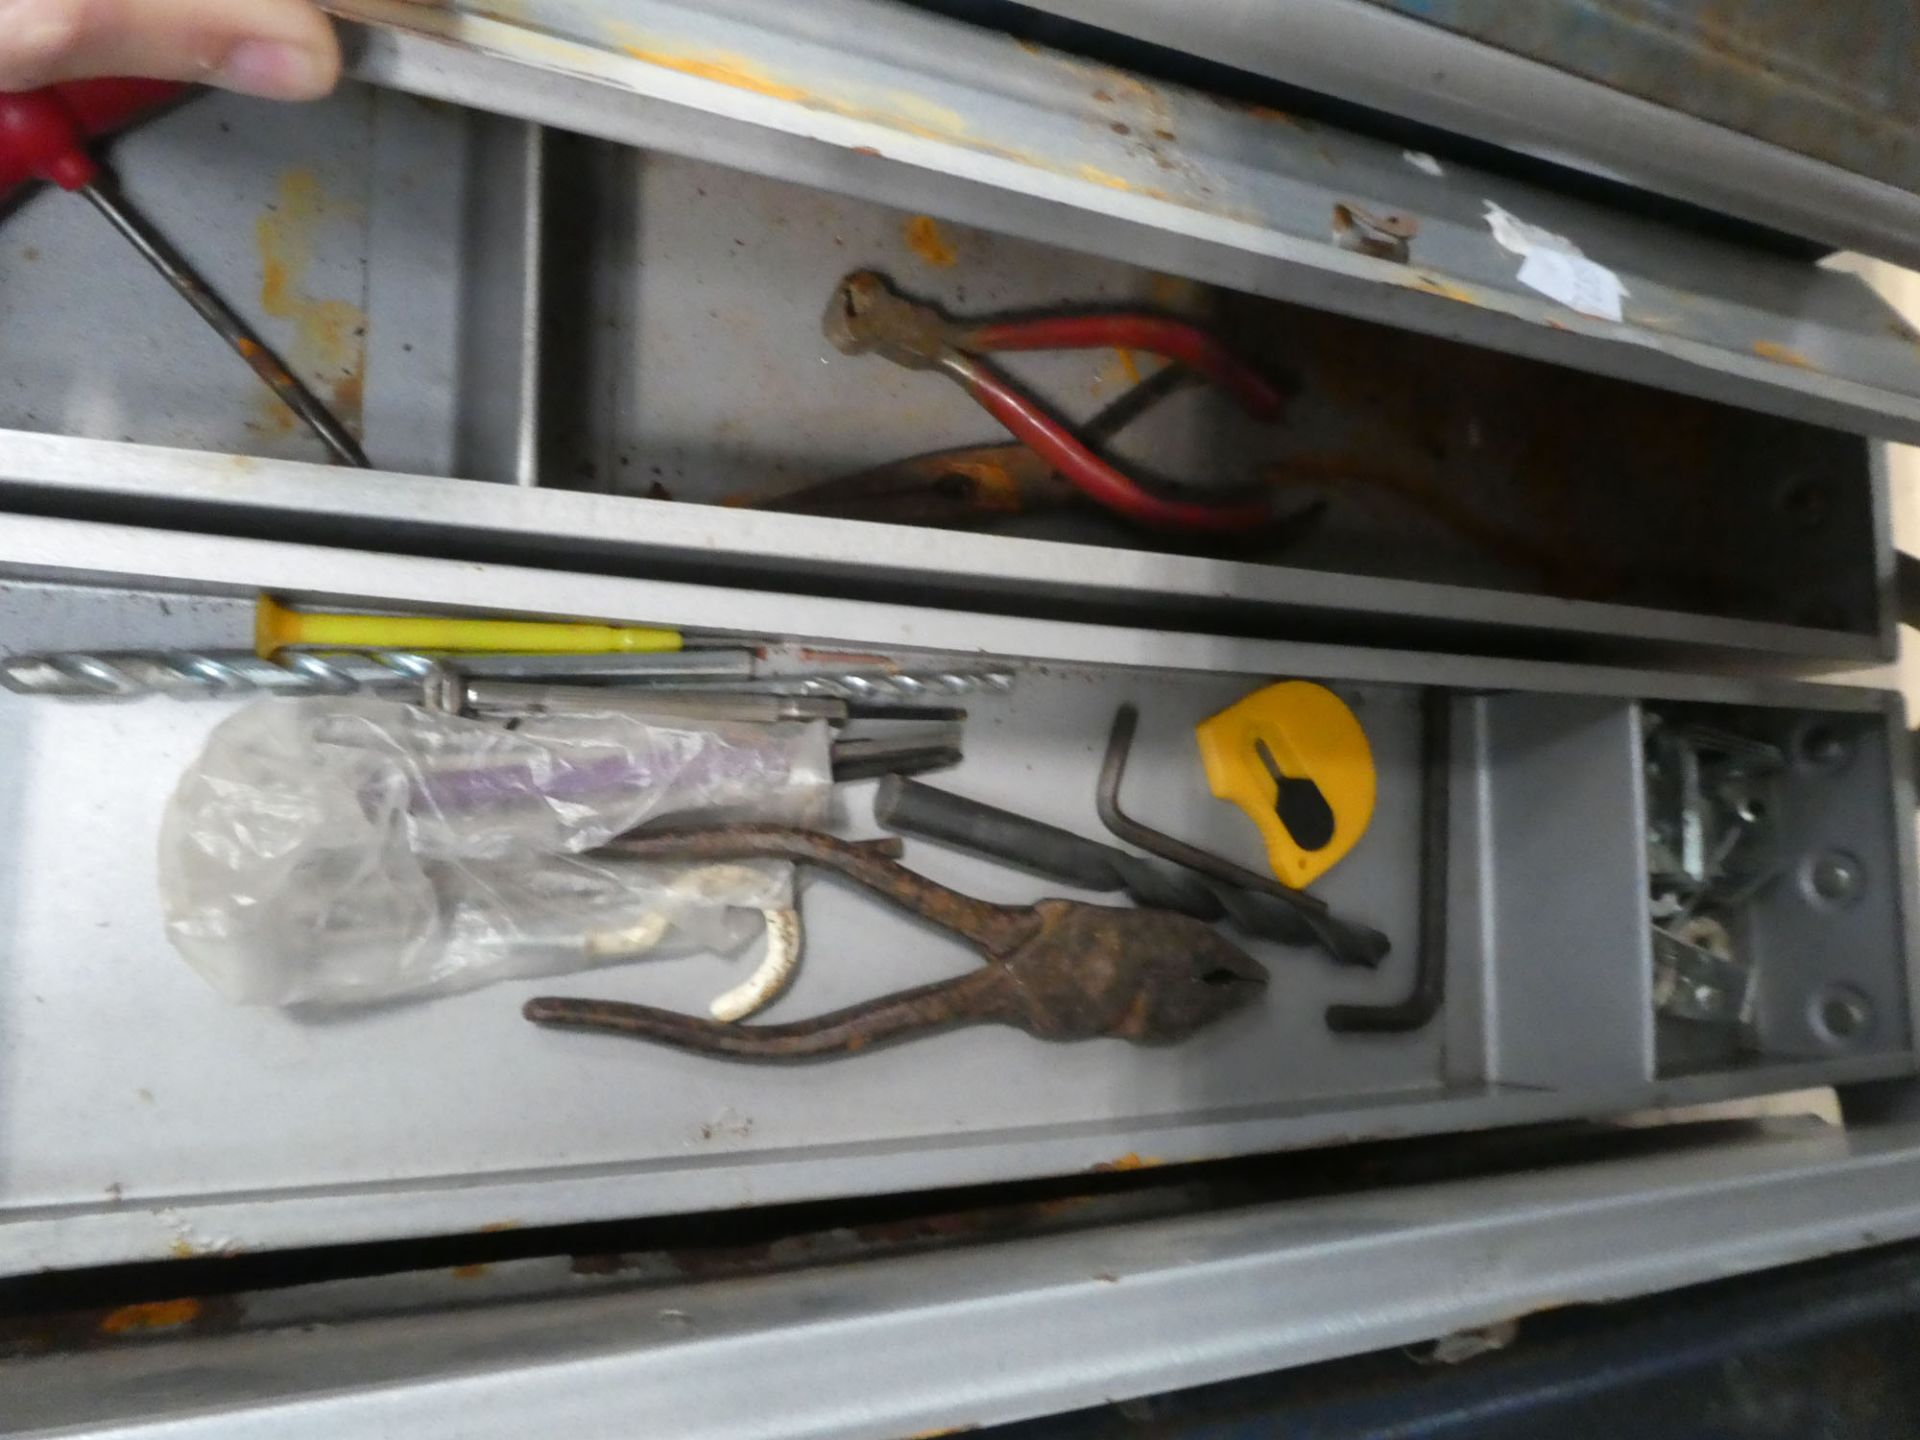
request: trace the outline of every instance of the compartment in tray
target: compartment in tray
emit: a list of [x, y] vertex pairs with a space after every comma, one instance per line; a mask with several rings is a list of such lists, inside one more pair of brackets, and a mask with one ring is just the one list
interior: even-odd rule
[[[926, 593], [1073, 593], [1110, 606], [1151, 590], [1214, 613], [1261, 604], [1397, 616], [1862, 655], [1884, 645], [1873, 448], [1858, 436], [1187, 281], [1177, 276], [704, 163], [622, 148], [351, 85], [320, 109], [289, 112], [229, 96], [203, 97], [114, 147], [130, 195], [353, 424], [380, 469], [585, 490], [715, 510], [522, 508], [483, 522], [453, 497], [383, 484], [353, 540], [448, 547], [468, 524], [493, 528], [490, 554], [550, 530], [572, 554], [618, 546], [718, 575], [786, 573], [815, 587], [918, 582]], [[1107, 452], [1140, 478], [1272, 495], [1281, 524], [1224, 542], [1132, 527], [1083, 502], [1022, 512], [1000, 470], [935, 479], [935, 504], [962, 488], [984, 495], [983, 539], [739, 513], [729, 507], [936, 450], [1005, 440], [1004, 432], [945, 377], [834, 350], [820, 317], [837, 280], [866, 267], [963, 318], [1126, 305], [1200, 321], [1291, 393], [1280, 423], [1257, 424], [1204, 388], [1175, 394], [1116, 435]], [[86, 205], [52, 193], [29, 198], [0, 231], [0, 316], [23, 363], [0, 390], [0, 426], [282, 457], [319, 458], [318, 447]], [[1084, 421], [1155, 372], [1151, 356], [1111, 351], [1006, 356], [1003, 367], [1069, 420]], [[354, 501], [331, 502], [318, 475], [204, 472], [178, 487], [208, 513], [285, 508], [353, 526]], [[56, 482], [163, 501], [169, 480], [139, 481], [140, 457], [67, 463]], [[1112, 552], [1167, 551], [1254, 568], [1118, 566]], [[1676, 612], [1694, 628], [1619, 611], [1516, 604], [1516, 596]], [[1454, 586], [1437, 594], [1325, 586], [1330, 575]], [[1029, 549], [1022, 538], [1064, 541], [1089, 550]], [[38, 485], [45, 477], [0, 469], [0, 483]], [[1769, 629], [1699, 628], [1708, 618]], [[253, 518], [219, 522], [261, 534]]]
[[[354, 84], [319, 103], [290, 107], [208, 92], [118, 138], [105, 153], [124, 195], [357, 436], [380, 469], [501, 480], [530, 476], [534, 392], [531, 382], [539, 255], [543, 131], [525, 123]], [[0, 317], [10, 356], [0, 388], [0, 427], [323, 462], [327, 451], [91, 206], [44, 186], [0, 215]]]
[[1866, 716], [1719, 706], [1649, 706], [1642, 719], [1647, 872], [1650, 880], [1656, 1063], [1662, 1075], [1789, 1060], [1901, 1051], [1911, 1046], [1909, 976], [1899, 947], [1901, 878], [1889, 865], [1895, 827], [1905, 822], [1885, 781], [1889, 762], [1886, 730]]
[[[945, 376], [838, 353], [821, 335], [820, 313], [842, 275], [864, 267], [963, 318], [1131, 306], [1199, 321], [1289, 393], [1280, 423], [1255, 423], [1216, 390], [1194, 386], [1161, 402], [1120, 432], [1106, 451], [1138, 476], [1221, 491], [1269, 489], [1283, 518], [1325, 506], [1318, 518], [1283, 519], [1272, 537], [1221, 542], [1134, 527], [1087, 503], [1035, 513], [978, 512], [990, 532], [1129, 548], [1162, 548], [1339, 573], [1444, 583], [1869, 635], [1878, 631], [1870, 447], [1860, 437], [1192, 282], [1170, 275], [701, 163], [616, 149], [598, 158], [600, 236], [583, 309], [606, 323], [575, 328], [546, 358], [556, 372], [582, 376], [570, 422], [551, 431], [545, 482], [702, 503], [742, 504], [929, 452], [1005, 439], [1002, 430]], [[1002, 356], [1000, 365], [1074, 421], [1087, 421], [1157, 370], [1151, 355], [1110, 351]], [[1003, 484], [964, 475], [1002, 504]]]

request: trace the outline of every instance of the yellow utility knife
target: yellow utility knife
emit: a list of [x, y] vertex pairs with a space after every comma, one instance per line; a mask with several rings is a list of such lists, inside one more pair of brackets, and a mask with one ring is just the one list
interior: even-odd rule
[[1274, 876], [1292, 888], [1305, 888], [1351, 851], [1369, 825], [1376, 797], [1376, 773], [1368, 739], [1351, 709], [1327, 688], [1301, 680], [1268, 685], [1200, 724], [1195, 732], [1213, 795], [1237, 804], [1261, 830]]

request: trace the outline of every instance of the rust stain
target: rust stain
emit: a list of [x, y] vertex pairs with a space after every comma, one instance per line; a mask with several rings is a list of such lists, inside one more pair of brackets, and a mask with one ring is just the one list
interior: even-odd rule
[[1275, 107], [1259, 104], [1245, 104], [1238, 107], [1246, 114], [1256, 119], [1279, 124], [1298, 130], [1306, 131], [1312, 128], [1309, 124], [1291, 113]]
[[955, 267], [959, 259], [958, 252], [933, 218], [927, 215], [916, 215], [905, 221], [903, 231], [906, 245], [922, 262], [932, 267], [944, 269]]
[[478, 1233], [498, 1233], [522, 1228], [524, 1221], [517, 1219], [508, 1219], [499, 1221], [489, 1222], [478, 1227]]
[[1414, 270], [1409, 272], [1414, 286], [1426, 292], [1464, 304], [1480, 306], [1482, 302], [1474, 293], [1423, 271]]
[[1756, 355], [1774, 362], [1812, 371], [1817, 368], [1804, 354], [1793, 348], [1778, 342], [1765, 339], [1753, 342], [1751, 349]]
[[1099, 1162], [1089, 1168], [1095, 1173], [1124, 1173], [1157, 1167], [1165, 1163], [1154, 1157], [1145, 1157], [1133, 1152], [1129, 1152], [1109, 1161]]
[[176, 1259], [190, 1259], [197, 1258], [200, 1253], [190, 1242], [183, 1238], [175, 1238], [169, 1245], [169, 1254]]
[[876, 147], [868, 145], [852, 146], [852, 153], [864, 156], [882, 158], [882, 152]]
[[974, 507], [1005, 513], [1019, 513], [1024, 507], [1020, 482], [1006, 467], [993, 463], [962, 462], [947, 467], [950, 471], [964, 476], [972, 483], [969, 498]]
[[[307, 286], [315, 232], [325, 221], [349, 208], [329, 200], [312, 172], [295, 168], [280, 176], [276, 203], [257, 217], [255, 227], [262, 277], [259, 302], [267, 315], [293, 324], [293, 337], [287, 353], [295, 368], [309, 375], [330, 376], [349, 424], [358, 419], [363, 382], [365, 314], [351, 301], [313, 295]], [[270, 434], [292, 430], [296, 418], [276, 396], [264, 395], [257, 403], [262, 407], [255, 427]], [[257, 346], [242, 346], [242, 355], [257, 366], [272, 359]]]
[[1158, 200], [1169, 200], [1173, 198], [1167, 191], [1159, 187], [1139, 184], [1125, 177], [1089, 164], [1082, 164], [1075, 167], [1074, 173], [1083, 179], [1109, 188]]
[[453, 1279], [466, 1280], [477, 1279], [486, 1275], [492, 1267], [486, 1263], [469, 1263], [452, 1267], [449, 1273]]
[[964, 1423], [915, 1432], [903, 1438], [903, 1440], [940, 1440], [940, 1438], [969, 1432], [980, 1428], [976, 1423]]
[[364, 370], [356, 369], [342, 376], [334, 382], [331, 388], [332, 407], [336, 415], [349, 425], [357, 429], [363, 411], [365, 379]]
[[1139, 384], [1143, 377], [1134, 351], [1124, 347], [1116, 347], [1115, 353], [1120, 369], [1130, 384]]
[[168, 1329], [192, 1323], [202, 1315], [203, 1303], [194, 1297], [126, 1305], [108, 1312], [98, 1321], [97, 1329], [101, 1334], [116, 1336], [130, 1333]]
[[697, 57], [628, 45], [621, 48], [632, 58], [669, 70], [780, 100], [805, 102], [811, 98], [804, 88], [774, 80], [743, 59], [724, 55]]
[[1148, 279], [1148, 294], [1151, 301], [1157, 307], [1180, 313], [1196, 313], [1204, 308], [1205, 289], [1199, 283], [1187, 278], [1155, 271]]

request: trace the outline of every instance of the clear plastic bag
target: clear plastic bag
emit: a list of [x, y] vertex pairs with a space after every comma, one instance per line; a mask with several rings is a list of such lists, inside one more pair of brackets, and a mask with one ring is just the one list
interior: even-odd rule
[[792, 908], [792, 867], [771, 861], [705, 865], [635, 864], [584, 855], [620, 833], [673, 815], [693, 824], [745, 818], [817, 825], [831, 798], [828, 739], [824, 724], [673, 726], [613, 713], [540, 717], [507, 728], [371, 698], [262, 699], [221, 723], [178, 785], [163, 817], [158, 874], [169, 940], [222, 994], [240, 1003], [338, 1005], [463, 990], [499, 979], [557, 973], [644, 955], [739, 948], [761, 930], [761, 911]]

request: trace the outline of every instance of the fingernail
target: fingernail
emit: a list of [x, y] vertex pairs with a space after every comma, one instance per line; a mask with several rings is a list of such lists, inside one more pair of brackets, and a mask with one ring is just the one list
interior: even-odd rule
[[228, 90], [266, 98], [296, 100], [316, 98], [330, 90], [334, 74], [325, 58], [308, 49], [281, 41], [246, 40], [232, 47], [211, 82]]

